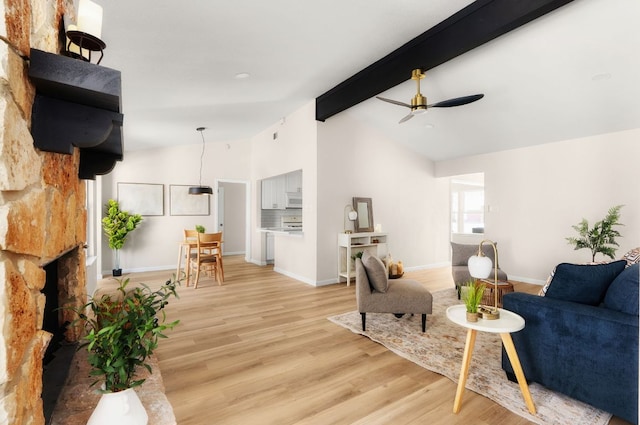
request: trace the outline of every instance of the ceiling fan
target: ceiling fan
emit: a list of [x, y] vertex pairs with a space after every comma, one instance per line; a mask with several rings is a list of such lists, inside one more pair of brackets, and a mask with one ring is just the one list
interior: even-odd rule
[[397, 105], [410, 108], [410, 113], [401, 119], [398, 123], [402, 123], [409, 120], [415, 115], [421, 114], [427, 111], [428, 108], [439, 107], [450, 107], [459, 106], [474, 102], [482, 98], [485, 94], [477, 94], [450, 99], [432, 104], [427, 104], [427, 98], [420, 93], [420, 80], [424, 78], [425, 76], [421, 69], [414, 69], [412, 73], [411, 79], [416, 81], [417, 85], [417, 93], [411, 100], [411, 104], [376, 96], [377, 99]]

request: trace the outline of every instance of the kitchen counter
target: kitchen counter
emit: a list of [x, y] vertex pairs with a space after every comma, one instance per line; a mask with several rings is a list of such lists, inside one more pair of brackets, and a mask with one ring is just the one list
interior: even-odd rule
[[283, 235], [297, 237], [302, 237], [303, 233], [301, 229], [299, 230], [289, 228], [279, 227], [271, 227], [267, 228], [259, 228], [258, 231], [265, 233], [272, 233], [276, 235]]

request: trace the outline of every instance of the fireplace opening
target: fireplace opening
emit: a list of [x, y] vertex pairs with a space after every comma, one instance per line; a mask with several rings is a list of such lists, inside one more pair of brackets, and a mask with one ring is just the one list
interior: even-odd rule
[[61, 259], [59, 258], [44, 266], [46, 276], [45, 285], [42, 292], [46, 297], [46, 301], [43, 314], [43, 329], [53, 335], [43, 358], [42, 395], [45, 424], [50, 424], [52, 415], [57, 401], [66, 381], [75, 351], [77, 347], [77, 343], [68, 342], [65, 338], [65, 334], [67, 323], [62, 323], [62, 315], [59, 309], [62, 285], [60, 279], [66, 278], [61, 271]]

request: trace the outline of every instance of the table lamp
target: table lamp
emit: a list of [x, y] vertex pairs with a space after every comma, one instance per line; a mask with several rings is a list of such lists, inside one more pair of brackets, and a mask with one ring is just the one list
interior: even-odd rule
[[345, 206], [344, 211], [343, 218], [344, 216], [344, 229], [345, 227], [344, 233], [346, 234], [350, 234], [353, 232], [349, 229], [347, 229], [347, 219], [350, 221], [355, 221], [357, 217], [357, 213], [350, 204]]
[[477, 279], [487, 279], [491, 273], [492, 263], [491, 259], [483, 254], [482, 249], [483, 243], [487, 242], [493, 247], [495, 259], [494, 272], [494, 293], [495, 297], [494, 306], [490, 308], [483, 306], [482, 310], [483, 318], [491, 320], [499, 319], [500, 315], [498, 307], [498, 256], [496, 244], [489, 240], [482, 240], [479, 245], [478, 254], [469, 258], [468, 263], [468, 268], [471, 276]]

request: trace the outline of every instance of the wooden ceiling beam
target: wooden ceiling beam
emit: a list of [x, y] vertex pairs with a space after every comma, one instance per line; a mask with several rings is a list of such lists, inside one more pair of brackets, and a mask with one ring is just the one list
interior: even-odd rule
[[413, 69], [421, 68], [425, 72], [510, 31], [538, 18], [574, 0], [478, 0], [346, 80], [316, 98], [316, 120], [324, 121], [328, 118], [401, 83], [409, 79]]

